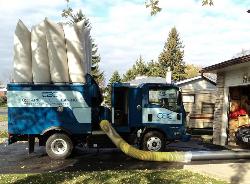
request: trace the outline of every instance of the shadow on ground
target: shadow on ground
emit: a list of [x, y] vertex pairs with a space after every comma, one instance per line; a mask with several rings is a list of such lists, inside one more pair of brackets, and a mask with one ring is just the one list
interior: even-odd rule
[[[36, 146], [34, 154], [28, 155], [27, 143], [16, 143], [11, 145], [0, 144], [0, 173], [39, 173], [61, 171], [69, 172], [74, 171], [99, 171], [112, 170], [116, 171], [121, 170], [137, 170], [146, 169], [151, 170], [155, 169], [157, 170], [174, 168], [179, 169], [183, 168], [185, 163], [151, 162], [147, 161], [143, 161], [137, 160], [127, 156], [121, 152], [117, 149], [88, 150], [80, 148], [75, 151], [71, 158], [64, 160], [53, 160], [48, 157], [45, 152], [44, 147], [40, 147]], [[189, 143], [176, 143], [168, 145], [167, 151], [196, 151], [200, 150], [204, 151], [209, 150], [221, 150], [226, 148], [220, 147], [209, 144], [202, 145], [200, 141], [193, 141]], [[195, 161], [190, 164], [207, 164], [212, 162], [215, 163], [221, 163], [232, 162], [232, 160], [228, 161], [221, 160], [223, 161]]]

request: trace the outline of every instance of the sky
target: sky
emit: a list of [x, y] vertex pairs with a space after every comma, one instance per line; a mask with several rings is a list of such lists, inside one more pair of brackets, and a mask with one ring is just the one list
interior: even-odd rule
[[[250, 6], [250, 1], [234, 0], [214, 0], [214, 6], [210, 7], [205, 7], [201, 6], [201, 0], [160, 0], [160, 4], [162, 11], [155, 16], [150, 16], [150, 10], [145, 7], [145, 0], [103, 0], [99, 1], [87, 0], [70, 0], [70, 5], [73, 9], [77, 10], [81, 9], [91, 22], [92, 27], [91, 34], [97, 45], [101, 58], [100, 68], [105, 72], [106, 82], [116, 69], [123, 74], [132, 66], [140, 55], [147, 61], [156, 60], [161, 52], [168, 37], [169, 32], [174, 25], [177, 29], [183, 42], [185, 54], [184, 59], [185, 63], [207, 66], [228, 60], [243, 49], [250, 49], [250, 14], [246, 13]], [[13, 38], [16, 24], [19, 18], [26, 24], [29, 29], [34, 25], [39, 24], [46, 17], [56, 22], [64, 20], [61, 17], [61, 12], [66, 6], [66, 0], [7, 0], [0, 0], [0, 81], [6, 82], [10, 77], [13, 64]]]

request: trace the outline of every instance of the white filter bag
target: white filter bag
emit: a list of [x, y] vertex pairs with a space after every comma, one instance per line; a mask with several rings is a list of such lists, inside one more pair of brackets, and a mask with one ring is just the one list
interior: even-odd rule
[[80, 43], [79, 32], [77, 27], [74, 23], [74, 25], [70, 25], [66, 24], [68, 25], [63, 25], [64, 33], [65, 33], [66, 45], [67, 52], [68, 64], [69, 71], [70, 81], [74, 83], [85, 83], [85, 78], [86, 72], [84, 72], [82, 64], [82, 62], [85, 57], [83, 52], [83, 48], [81, 42]]
[[51, 81], [55, 83], [67, 83], [69, 82], [69, 78], [68, 67], [66, 50], [65, 39], [63, 29], [61, 25], [55, 23], [50, 21], [46, 18], [45, 20], [46, 30], [46, 34], [48, 53], [49, 61], [50, 65]]
[[21, 20], [19, 20], [16, 27], [14, 38], [14, 59], [13, 63], [14, 63], [13, 77], [13, 81], [17, 83], [31, 83], [32, 81], [32, 69], [31, 50], [31, 33]]
[[34, 26], [31, 31], [31, 38], [32, 58], [32, 64], [33, 82], [36, 83], [51, 83], [50, 70], [49, 62], [47, 45], [46, 36], [46, 29], [44, 21], [38, 25]]
[[92, 40], [90, 36], [90, 31], [89, 29], [88, 37], [85, 39], [88, 39], [88, 47], [89, 51], [88, 52], [89, 54], [88, 55], [87, 70], [88, 73], [91, 74], [92, 58]]
[[88, 55], [89, 49], [87, 48], [88, 42], [88, 40], [86, 40], [86, 35], [90, 33], [85, 30], [89, 30], [85, 27], [85, 21], [81, 21], [76, 24], [79, 31], [79, 36], [82, 46], [83, 50], [82, 51], [84, 57], [83, 58], [81, 63], [83, 68], [84, 73], [89, 73], [90, 75], [89, 68], [89, 53]]
[[90, 73], [91, 71], [91, 65], [92, 61], [91, 63], [92, 57], [92, 44], [90, 36], [90, 28], [86, 28], [84, 29], [85, 45], [86, 54], [87, 60], [86, 58], [87, 62], [86, 60], [87, 66], [87, 73]]

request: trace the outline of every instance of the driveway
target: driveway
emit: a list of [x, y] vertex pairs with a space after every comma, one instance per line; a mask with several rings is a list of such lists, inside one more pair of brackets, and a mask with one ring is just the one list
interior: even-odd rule
[[[250, 160], [235, 160], [207, 161], [193, 161], [190, 163], [179, 163], [157, 162], [151, 162], [136, 160], [124, 154], [117, 149], [86, 149], [78, 147], [75, 151], [71, 158], [64, 160], [51, 160], [46, 154], [44, 147], [39, 147], [37, 144], [35, 148], [35, 152], [28, 156], [28, 143], [20, 142], [10, 145], [0, 144], [0, 173], [34, 173], [51, 172], [64, 171], [68, 172], [77, 171], [89, 171], [114, 170], [125, 170], [148, 169], [155, 169], [159, 170], [164, 169], [185, 169], [204, 174], [236, 184], [249, 184], [250, 178]], [[187, 143], [181, 143], [179, 142], [168, 145], [168, 151], [179, 150], [177, 151], [220, 150], [224, 148], [209, 144], [204, 144], [195, 139]]]
[[203, 174], [220, 179], [221, 179], [228, 182], [232, 184], [249, 184], [250, 182], [250, 160], [237, 160], [231, 161], [233, 160], [228, 160], [226, 161], [215, 161], [201, 162], [203, 161], [189, 163], [191, 164], [189, 165], [185, 165], [184, 168], [185, 169], [195, 172]]
[[27, 143], [16, 143], [9, 146], [5, 144], [0, 144], [0, 173], [34, 173], [51, 172], [64, 171], [68, 172], [75, 171], [89, 171], [112, 170], [122, 170], [145, 169], [165, 169], [174, 168], [179, 169], [183, 168], [183, 163], [152, 162], [146, 162], [134, 159], [129, 157], [122, 153], [117, 149], [88, 150], [84, 149], [77, 149], [71, 158], [64, 160], [53, 160], [48, 157], [45, 152], [44, 147], [40, 147], [36, 146], [35, 153], [28, 155]]
[[[0, 173], [17, 173], [38, 172], [59, 171], [85, 171], [108, 170], [115, 170], [138, 169], [166, 169], [173, 168], [180, 169], [184, 167], [184, 163], [153, 162], [149, 162], [137, 160], [127, 156], [119, 151], [118, 149], [86, 149], [78, 147], [72, 157], [66, 160], [62, 160], [58, 161], [50, 159], [46, 154], [44, 147], [39, 147], [37, 144], [35, 148], [35, 152], [28, 156], [28, 146], [26, 142], [21, 142], [10, 145], [4, 144], [0, 144]], [[211, 147], [204, 145], [198, 140], [194, 140], [186, 144], [180, 143], [173, 143], [168, 146], [168, 151], [175, 150], [211, 150]]]

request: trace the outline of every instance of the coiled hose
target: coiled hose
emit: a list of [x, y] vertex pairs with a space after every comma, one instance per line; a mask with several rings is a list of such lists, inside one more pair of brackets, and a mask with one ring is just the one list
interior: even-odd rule
[[102, 120], [100, 124], [101, 129], [102, 129], [117, 147], [118, 148], [127, 155], [136, 159], [147, 161], [159, 161], [178, 162], [187, 162], [191, 161], [192, 156], [190, 152], [158, 152], [146, 151], [140, 150], [134, 147], [129, 144], [122, 138], [120, 136], [111, 125], [107, 120]]

